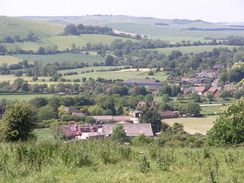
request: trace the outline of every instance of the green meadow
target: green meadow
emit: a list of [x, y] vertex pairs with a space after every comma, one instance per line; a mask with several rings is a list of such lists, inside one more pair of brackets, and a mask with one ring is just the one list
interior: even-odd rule
[[35, 61], [43, 63], [43, 64], [59, 62], [59, 63], [66, 62], [82, 62], [92, 64], [96, 62], [97, 63], [103, 63], [105, 59], [106, 58], [98, 56], [93, 52], [91, 52], [91, 53], [87, 55], [81, 54], [66, 53], [56, 54], [47, 55], [23, 54], [16, 54], [12, 56], [22, 59], [27, 60], [31, 62], [35, 62]]
[[162, 48], [154, 49], [152, 50], [157, 50], [157, 51], [166, 55], [169, 55], [173, 50], [177, 50], [182, 52], [184, 54], [196, 53], [205, 52], [205, 51], [208, 52], [212, 51], [215, 48], [227, 48], [231, 50], [234, 48], [238, 47], [237, 46], [221, 45], [202, 45], [200, 46], [184, 46], [180, 47], [166, 48]]
[[28, 101], [37, 97], [50, 97], [55, 95], [51, 94], [8, 94], [10, 95], [3, 94], [5, 95], [0, 94], [0, 100], [4, 99], [8, 100], [13, 101], [13, 100]]

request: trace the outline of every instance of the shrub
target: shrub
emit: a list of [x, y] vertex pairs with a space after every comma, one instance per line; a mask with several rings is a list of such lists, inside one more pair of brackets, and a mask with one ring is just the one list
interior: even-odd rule
[[140, 134], [140, 135], [136, 137], [133, 139], [132, 140], [132, 144], [137, 145], [149, 144], [153, 142], [154, 139], [145, 135], [146, 134]]

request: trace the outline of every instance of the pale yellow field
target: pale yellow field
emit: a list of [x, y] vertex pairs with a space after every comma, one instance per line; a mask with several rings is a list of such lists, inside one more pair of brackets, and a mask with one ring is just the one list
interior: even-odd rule
[[186, 118], [177, 118], [165, 119], [161, 121], [168, 123], [171, 127], [175, 122], [180, 123], [184, 125], [184, 130], [191, 134], [197, 133], [206, 134], [207, 131], [210, 130], [213, 125], [213, 123], [216, 119], [219, 116], [215, 115], [217, 116], [198, 117], [192, 118], [194, 117]]
[[0, 55], [0, 65], [2, 65], [4, 63], [9, 64], [7, 65], [16, 64], [20, 61], [22, 61], [22, 59], [11, 56], [4, 56]]
[[[34, 77], [24, 77], [26, 76], [21, 77], [17, 77], [13, 75], [0, 75], [0, 82], [7, 81], [12, 82], [18, 78], [21, 78], [29, 82], [33, 80], [31, 79]], [[45, 81], [48, 82], [50, 77], [39, 77], [38, 76], [39, 80], [43, 79], [47, 80]]]

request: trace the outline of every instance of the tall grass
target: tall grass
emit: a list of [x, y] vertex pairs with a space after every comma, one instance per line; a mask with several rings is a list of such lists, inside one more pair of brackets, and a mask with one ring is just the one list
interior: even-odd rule
[[163, 148], [155, 144], [140, 146], [118, 145], [111, 142], [103, 140], [73, 141], [66, 142], [54, 141], [46, 141], [8, 144], [0, 143], [0, 182], [76, 182], [80, 181], [85, 182], [205, 182], [241, 182], [244, 178], [244, 170], [243, 166], [244, 160], [244, 154], [243, 147], [233, 149], [211, 148], [213, 149], [205, 148], [194, 149], [184, 148]]

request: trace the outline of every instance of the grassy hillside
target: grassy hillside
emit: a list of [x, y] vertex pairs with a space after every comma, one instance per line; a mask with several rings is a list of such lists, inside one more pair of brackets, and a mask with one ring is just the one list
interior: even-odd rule
[[18, 35], [22, 38], [25, 38], [30, 31], [34, 33], [36, 36], [41, 38], [44, 37], [55, 35], [62, 33], [63, 29], [63, 26], [56, 24], [34, 20], [19, 18], [10, 17], [0, 16], [0, 38], [4, 37], [5, 36], [9, 36], [14, 37], [12, 36]]
[[[44, 21], [60, 24], [71, 24], [69, 23], [79, 24], [79, 23], [87, 25], [105, 25], [117, 30], [134, 33], [151, 35], [153, 39], [156, 36], [161, 39], [173, 41], [189, 40], [194, 41], [198, 40], [202, 41], [205, 37], [218, 38], [224, 38], [231, 35], [236, 35], [243, 36], [244, 30], [230, 30], [233, 29], [238, 29], [238, 27], [234, 27], [229, 25], [211, 23], [199, 20], [164, 19], [145, 17], [140, 17], [118, 16], [79, 16], [75, 17], [30, 17]], [[200, 29], [215, 29], [213, 30], [202, 30], [204, 31], [196, 30], [185, 30], [192, 27]], [[228, 30], [216, 30], [218, 29], [230, 29]]]
[[[4, 37], [9, 36], [13, 38], [16, 35], [20, 36], [21, 39], [25, 39], [28, 33], [33, 32], [39, 39], [34, 42], [27, 41], [23, 42], [7, 43], [3, 43], [7, 49], [15, 49], [19, 48], [25, 50], [32, 50], [36, 51], [40, 46], [49, 46], [56, 45], [59, 50], [63, 51], [68, 48], [70, 49], [73, 42], [78, 47], [83, 47], [88, 43], [97, 44], [101, 43], [105, 44], [109, 44], [116, 39], [127, 40], [124, 38], [114, 36], [102, 35], [92, 34], [77, 36], [60, 36], [63, 32], [64, 26], [47, 22], [40, 21], [31, 19], [18, 18], [10, 17], [0, 16], [0, 40]], [[130, 39], [134, 42], [135, 40]]]

